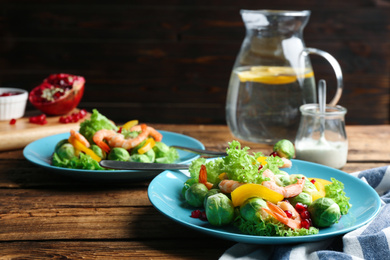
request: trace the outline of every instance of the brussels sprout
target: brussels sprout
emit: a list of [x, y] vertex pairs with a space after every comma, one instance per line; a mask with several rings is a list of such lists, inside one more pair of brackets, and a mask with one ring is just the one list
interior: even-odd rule
[[300, 194], [294, 197], [288, 199], [291, 204], [295, 207], [295, 205], [299, 202], [305, 205], [310, 206], [312, 202], [312, 196], [309, 194], [305, 192], [301, 192]]
[[135, 155], [131, 155], [129, 161], [136, 162], [151, 163], [150, 158], [145, 154], [133, 154]]
[[240, 214], [245, 220], [249, 221], [258, 222], [262, 219], [264, 219], [267, 215], [260, 209], [264, 208], [268, 208], [268, 207], [266, 203], [262, 198], [258, 197], [254, 197], [247, 199], [240, 207]]
[[282, 139], [275, 144], [273, 148], [273, 151], [277, 153], [279, 157], [284, 157], [288, 159], [290, 159], [294, 157], [295, 155], [295, 150], [294, 146], [291, 141], [290, 141], [286, 139]]
[[295, 179], [300, 179], [305, 178], [305, 182], [304, 186], [303, 191], [310, 194], [310, 195], [315, 192], [317, 192], [317, 189], [314, 184], [309, 181], [304, 175], [300, 174], [291, 174], [290, 177], [291, 183], [295, 183], [298, 181]]
[[197, 180], [193, 178], [191, 178], [189, 179], [185, 182], [183, 187], [182, 190], [182, 195], [185, 199], [185, 193], [189, 188], [191, 186], [196, 183], [197, 183]]
[[91, 147], [92, 151], [101, 158], [104, 159], [105, 159], [107, 155], [105, 151], [103, 150], [98, 146], [94, 144], [92, 144]]
[[146, 142], [146, 140], [143, 141], [139, 144], [133, 148], [131, 150], [131, 155], [136, 154], [138, 154], [138, 150], [142, 147], [143, 147]]
[[218, 193], [208, 197], [205, 209], [207, 218], [209, 223], [215, 226], [221, 226], [226, 225], [232, 222], [234, 218], [234, 207], [232, 202], [225, 194], [221, 193]]
[[218, 189], [210, 189], [206, 194], [205, 199], [204, 197], [204, 202], [203, 204], [206, 209], [206, 204], [208, 197], [209, 197], [218, 193], [220, 193], [222, 192]]
[[185, 198], [188, 204], [195, 207], [201, 207], [203, 204], [204, 199], [208, 191], [207, 187], [204, 184], [200, 183], [195, 183], [188, 188], [185, 194]]
[[127, 161], [130, 159], [130, 155], [128, 151], [126, 149], [118, 147], [114, 147], [116, 148], [112, 148], [107, 157], [108, 160], [123, 161]]
[[67, 143], [69, 143], [68, 139], [64, 139], [60, 141], [56, 144], [54, 151], [56, 153], [57, 153], [59, 148], [64, 144]]
[[277, 177], [275, 181], [276, 181], [279, 186], [286, 186], [290, 184], [291, 184], [290, 176], [287, 172], [283, 171], [281, 171], [277, 173], [276, 172], [275, 177]]
[[168, 153], [170, 148], [165, 143], [159, 142], [155, 142], [155, 147], [154, 145], [153, 149], [155, 153], [157, 158], [165, 157], [167, 153]]
[[76, 157], [75, 153], [75, 149], [72, 144], [68, 143], [63, 143], [57, 150], [57, 154], [60, 158], [61, 159], [73, 159], [71, 158]]
[[314, 226], [319, 227], [328, 227], [337, 222], [341, 216], [340, 209], [337, 203], [335, 203], [332, 199], [325, 197], [324, 197], [314, 201], [308, 208], [309, 213], [310, 211], [312, 221], [313, 221]]
[[154, 162], [156, 157], [155, 154], [154, 150], [152, 149], [149, 150], [145, 153], [144, 154], [149, 157], [150, 162]]

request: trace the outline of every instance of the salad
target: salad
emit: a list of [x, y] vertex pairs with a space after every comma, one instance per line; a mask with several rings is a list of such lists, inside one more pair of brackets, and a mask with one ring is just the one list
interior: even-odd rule
[[52, 165], [57, 167], [92, 170], [107, 170], [98, 164], [102, 159], [122, 161], [128, 161], [150, 163], [171, 163], [179, 159], [179, 155], [176, 149], [168, 146], [162, 142], [163, 136], [155, 129], [145, 124], [139, 124], [137, 120], [132, 120], [123, 125], [119, 126], [115, 125], [112, 121], [94, 109], [90, 119], [80, 123], [80, 128], [79, 133], [71, 129], [69, 138], [59, 141], [56, 145], [52, 157]]
[[[190, 216], [202, 219], [215, 226], [233, 225], [245, 234], [261, 236], [300, 236], [317, 234], [320, 228], [328, 227], [338, 222], [342, 215], [347, 214], [352, 205], [345, 193], [343, 183], [331, 177], [331, 181], [317, 178], [311, 178], [302, 174], [289, 174], [282, 169], [292, 166], [292, 161], [288, 159], [294, 155], [291, 151], [292, 144], [287, 140], [281, 140], [284, 145], [276, 144], [273, 152], [268, 157], [261, 153], [248, 154], [249, 147], [241, 148], [241, 144], [237, 141], [232, 141], [227, 149], [227, 156], [208, 161], [202, 157], [193, 161], [189, 168], [190, 178], [184, 183], [181, 194], [186, 203], [195, 209]], [[284, 150], [279, 147], [289, 147], [289, 151]]]

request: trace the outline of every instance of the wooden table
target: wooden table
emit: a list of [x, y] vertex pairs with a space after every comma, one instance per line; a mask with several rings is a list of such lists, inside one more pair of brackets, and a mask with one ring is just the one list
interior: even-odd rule
[[[25, 160], [21, 150], [0, 152], [0, 257], [24, 259], [50, 258], [89, 259], [93, 258], [114, 259], [216, 259], [227, 249], [235, 243], [233, 242], [214, 238], [180, 225], [164, 216], [152, 206], [147, 196], [148, 181], [133, 183], [92, 183], [68, 178], [39, 167]], [[348, 162], [343, 170], [349, 173], [390, 164], [390, 124], [380, 126], [348, 126], [349, 149]], [[194, 137], [203, 143], [207, 149], [223, 151], [233, 138], [226, 126], [218, 125], [153, 125], [158, 129], [172, 131]], [[253, 151], [271, 152], [271, 146], [242, 142], [242, 144], [251, 147]]]

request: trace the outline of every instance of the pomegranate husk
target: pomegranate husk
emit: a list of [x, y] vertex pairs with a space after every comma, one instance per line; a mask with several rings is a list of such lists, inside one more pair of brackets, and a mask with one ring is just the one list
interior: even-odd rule
[[72, 89], [66, 92], [66, 94], [58, 99], [50, 102], [39, 102], [36, 97], [38, 91], [43, 88], [44, 84], [47, 84], [47, 79], [44, 80], [43, 83], [32, 90], [29, 95], [29, 100], [33, 106], [39, 110], [47, 115], [53, 115], [51, 116], [59, 115], [63, 115], [67, 114], [77, 107], [81, 100], [83, 96], [85, 87], [85, 81], [84, 77], [66, 74], [65, 75], [71, 76], [76, 78], [72, 85]]

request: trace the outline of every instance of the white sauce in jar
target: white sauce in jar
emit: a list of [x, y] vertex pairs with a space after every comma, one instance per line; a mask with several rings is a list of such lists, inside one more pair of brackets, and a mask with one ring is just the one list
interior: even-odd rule
[[335, 142], [323, 140], [316, 140], [309, 138], [305, 138], [296, 142], [296, 158], [302, 160], [308, 161], [316, 163], [339, 169], [343, 167], [346, 164], [348, 151], [348, 142]]

